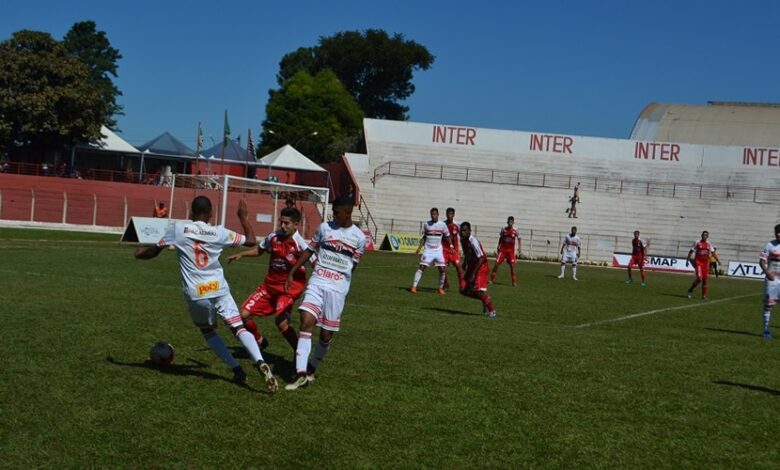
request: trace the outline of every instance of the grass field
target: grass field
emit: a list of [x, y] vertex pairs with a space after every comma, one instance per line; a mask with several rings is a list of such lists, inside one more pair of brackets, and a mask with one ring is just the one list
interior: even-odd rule
[[[479, 302], [456, 294], [436, 295], [434, 271], [425, 272], [418, 295], [406, 292], [416, 266], [415, 256], [368, 253], [356, 272], [341, 329], [315, 383], [303, 390], [267, 396], [259, 376], [250, 376], [250, 389], [232, 384], [230, 370], [213, 355], [189, 320], [180, 291], [175, 255], [166, 251], [150, 262], [133, 260], [133, 247], [116, 243], [117, 236], [0, 229], [3, 339], [0, 345], [0, 467], [334, 467], [684, 467], [777, 468], [780, 418], [780, 341], [763, 341], [761, 334], [760, 282], [713, 278], [709, 303], [684, 298], [690, 276], [650, 273], [647, 287], [624, 285], [624, 271], [581, 266], [577, 282], [556, 279], [559, 270], [555, 264], [520, 263], [518, 289], [509, 287], [507, 267], [502, 267], [497, 284], [489, 287], [499, 313], [493, 321], [482, 315]], [[241, 303], [266, 273], [267, 257], [230, 264], [225, 270], [236, 300]], [[267, 318], [259, 320], [272, 342], [265, 356], [284, 383], [293, 380], [293, 353]], [[150, 344], [164, 339], [176, 346], [176, 360], [170, 367], [154, 368], [145, 362]], [[238, 344], [222, 325], [219, 330], [239, 356]], [[241, 363], [249, 370], [249, 359], [241, 354]], [[656, 311], [614, 322], [628, 315]]]

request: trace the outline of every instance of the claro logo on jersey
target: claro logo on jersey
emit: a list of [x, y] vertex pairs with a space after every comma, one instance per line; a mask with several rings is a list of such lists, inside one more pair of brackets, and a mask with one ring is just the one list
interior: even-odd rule
[[196, 290], [198, 297], [202, 297], [210, 293], [218, 291], [220, 288], [220, 281], [210, 281], [196, 285]]
[[341, 281], [346, 277], [341, 273], [333, 271], [320, 267], [314, 270], [317, 276], [336, 281]]

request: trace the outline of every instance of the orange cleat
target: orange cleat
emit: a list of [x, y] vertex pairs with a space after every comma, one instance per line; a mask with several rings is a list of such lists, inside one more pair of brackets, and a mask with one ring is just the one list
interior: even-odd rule
[[417, 292], [416, 286], [415, 288], [414, 286], [410, 288], [410, 293], [416, 294]]
[[438, 291], [439, 294], [441, 295], [445, 295], [446, 293], [446, 292], [443, 288], [439, 288]]

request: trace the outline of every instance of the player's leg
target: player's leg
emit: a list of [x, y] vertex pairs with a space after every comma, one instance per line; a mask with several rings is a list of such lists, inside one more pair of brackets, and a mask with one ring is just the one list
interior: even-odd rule
[[307, 380], [310, 381], [314, 380], [316, 371], [320, 364], [325, 358], [325, 357], [330, 350], [333, 335], [332, 331], [320, 328], [319, 340], [312, 356], [309, 360], [307, 366]]
[[205, 299], [196, 301], [187, 301], [189, 313], [193, 322], [199, 329], [205, 341], [211, 350], [234, 371], [234, 380], [241, 382], [246, 381], [246, 374], [231, 353], [220, 336], [216, 333], [216, 315], [212, 307], [210, 299]]
[[494, 282], [497, 275], [497, 273], [499, 266], [504, 260], [505, 255], [501, 249], [499, 249], [496, 258], [495, 263], [490, 275], [490, 283]]
[[562, 257], [560, 267], [560, 274], [558, 277], [559, 279], [563, 279], [565, 274], [565, 271], [566, 263]]
[[293, 304], [292, 298], [288, 304], [282, 304], [283, 308], [275, 317], [275, 323], [280, 333], [285, 339], [294, 351], [297, 350], [298, 336], [291, 324], [291, 315]]
[[644, 287], [646, 284], [646, 276], [644, 268], [644, 258], [640, 258], [639, 262], [638, 263], [638, 268], [640, 272], [641, 281], [641, 285]]
[[459, 287], [462, 283], [462, 282], [464, 274], [463, 268], [462, 268], [459, 255], [458, 255], [457, 259], [453, 262], [454, 266], [455, 266], [458, 279]]
[[772, 311], [772, 306], [765, 302], [763, 306], [763, 339], [772, 339], [772, 336], [770, 328], [771, 315]]
[[431, 263], [431, 261], [428, 256], [424, 253], [421, 258], [418, 268], [414, 276], [412, 285], [410, 289], [411, 293], [416, 293], [416, 290], [424, 272]]
[[437, 266], [439, 270], [439, 283], [438, 292], [441, 296], [446, 294], [444, 287], [446, 280], [446, 264], [444, 264], [442, 257], [442, 261], [437, 261]]
[[763, 337], [766, 339], [772, 339], [772, 336], [770, 328], [770, 324], [772, 309], [780, 297], [780, 280], [776, 279], [772, 281], [765, 280], [764, 285], [763, 319]]
[[702, 288], [702, 299], [707, 300], [708, 289], [708, 285], [709, 267], [708, 263], [701, 263], [702, 268], [699, 276], [701, 280]]
[[513, 252], [507, 257], [507, 263], [509, 266], [510, 271], [511, 283], [512, 287], [516, 287], [516, 272], [515, 270], [516, 258]]
[[577, 279], [578, 281], [577, 274], [577, 262], [578, 262], [577, 258], [574, 258], [572, 262], [572, 279], [576, 281]]
[[632, 284], [633, 281], [632, 276], [632, 270], [631, 268], [635, 261], [633, 257], [634, 256], [632, 256], [629, 261], [627, 267], [627, 280], [624, 282], [627, 284]]
[[324, 294], [325, 290], [320, 286], [311, 284], [307, 286], [302, 303], [299, 307], [300, 319], [299, 334], [295, 357], [295, 362], [297, 378], [293, 383], [287, 385], [285, 388], [289, 390], [294, 390], [306, 386], [308, 382], [306, 377], [308, 360], [311, 353], [312, 345], [312, 334], [315, 326], [324, 306]]
[[273, 301], [272, 295], [265, 284], [261, 284], [246, 300], [242, 305], [240, 314], [245, 327], [254, 337], [260, 349], [265, 350], [269, 344], [268, 340], [264, 335], [257, 325], [253, 317], [256, 316], [264, 316], [269, 315], [274, 312]]

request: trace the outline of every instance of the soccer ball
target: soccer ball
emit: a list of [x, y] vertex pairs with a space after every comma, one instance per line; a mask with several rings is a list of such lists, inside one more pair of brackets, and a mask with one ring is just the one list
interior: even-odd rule
[[174, 358], [174, 349], [172, 345], [164, 341], [158, 341], [151, 346], [149, 353], [150, 360], [154, 363], [160, 365], [166, 365], [171, 363]]

